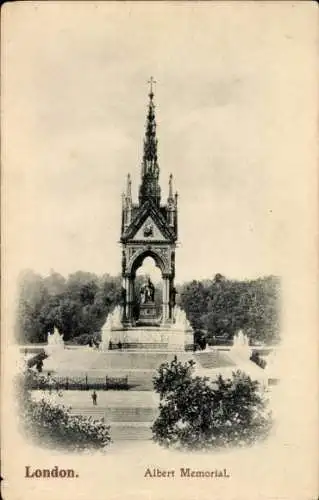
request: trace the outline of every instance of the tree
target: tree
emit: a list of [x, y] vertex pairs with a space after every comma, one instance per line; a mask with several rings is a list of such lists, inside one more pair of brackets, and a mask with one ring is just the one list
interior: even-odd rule
[[43, 325], [40, 320], [41, 311], [48, 299], [48, 295], [42, 277], [30, 270], [26, 270], [18, 277], [18, 286], [19, 292], [17, 318], [15, 331], [18, 341], [23, 342], [43, 342], [46, 340]]
[[182, 290], [180, 300], [181, 298], [181, 307], [186, 311], [188, 318], [192, 325], [196, 329], [201, 329], [203, 326], [202, 316], [207, 310], [207, 291], [200, 281], [193, 280], [192, 282], [185, 285]]
[[203, 350], [206, 348], [207, 343], [206, 336], [206, 332], [205, 332], [202, 330], [195, 330], [194, 333], [194, 345], [200, 349]]
[[[65, 340], [72, 340], [84, 335], [94, 336], [100, 331], [109, 313], [116, 305], [121, 303], [121, 277], [105, 274], [100, 277], [94, 274], [81, 271], [71, 274], [67, 279], [53, 271], [45, 278], [29, 270], [21, 274], [19, 281], [19, 291], [16, 333], [20, 342], [46, 342], [48, 332], [53, 332], [55, 325], [63, 335]], [[186, 313], [195, 331], [203, 331], [208, 332], [202, 340], [213, 344], [218, 337], [230, 343], [235, 332], [242, 329], [252, 341], [259, 341], [269, 344], [279, 341], [279, 315], [280, 283], [278, 278], [271, 276], [251, 280], [241, 281], [229, 280], [219, 273], [213, 279], [200, 281], [194, 280], [178, 287], [179, 296], [178, 301]], [[157, 308], [161, 309], [162, 295], [161, 286], [156, 286], [155, 301]], [[142, 278], [138, 276], [136, 282], [137, 288]]]
[[64, 340], [68, 341], [79, 336], [88, 335], [92, 337], [100, 330], [109, 312], [120, 302], [121, 294], [121, 276], [113, 277], [107, 274], [99, 277], [92, 273], [87, 273], [80, 271], [72, 274], [66, 279], [62, 276], [52, 271], [48, 277], [43, 278], [30, 270], [22, 274], [19, 283], [19, 303], [16, 329], [19, 342], [46, 342], [48, 332], [53, 332], [55, 326], [64, 336]]
[[210, 343], [214, 343], [216, 338], [220, 337], [227, 341], [231, 341], [235, 332], [240, 329], [244, 331], [253, 342], [258, 340], [268, 344], [279, 341], [279, 302], [280, 282], [278, 278], [273, 276], [243, 281], [230, 280], [218, 273], [212, 280], [194, 281], [184, 284], [180, 289], [181, 304], [185, 311], [195, 330], [207, 330], [207, 339]]
[[44, 278], [43, 281], [45, 287], [47, 291], [49, 296], [60, 296], [65, 292], [66, 286], [66, 280], [62, 275], [58, 273], [53, 270], [51, 270], [50, 275]]
[[216, 283], [220, 283], [224, 281], [225, 281], [226, 277], [219, 273], [218, 273], [214, 275], [213, 282]]
[[251, 361], [257, 364], [260, 368], [264, 369], [265, 368], [267, 364], [266, 360], [262, 358], [258, 352], [259, 351], [254, 350], [253, 351], [250, 358]]
[[251, 444], [260, 439], [264, 439], [269, 433], [272, 424], [271, 415], [267, 410], [267, 403], [259, 391], [258, 382], [253, 381], [246, 375], [239, 371], [233, 373], [232, 378], [225, 379], [220, 375], [214, 383], [206, 377], [194, 377], [194, 362], [180, 363], [176, 358], [170, 363], [165, 363], [160, 366], [154, 378], [154, 389], [160, 396], [159, 415], [152, 427], [154, 441], [163, 446], [184, 449], [200, 449], [224, 446], [239, 446]]

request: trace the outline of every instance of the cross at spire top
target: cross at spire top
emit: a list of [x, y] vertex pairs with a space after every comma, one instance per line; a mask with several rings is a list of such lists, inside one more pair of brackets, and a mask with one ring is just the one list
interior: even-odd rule
[[153, 84], [156, 84], [157, 83], [155, 79], [151, 76], [147, 83], [151, 84], [150, 85], [150, 88], [149, 97], [152, 99], [154, 95], [153, 90]]

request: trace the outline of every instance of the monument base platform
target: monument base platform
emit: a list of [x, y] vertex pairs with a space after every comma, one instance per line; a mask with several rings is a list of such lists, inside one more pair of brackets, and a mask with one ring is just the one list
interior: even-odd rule
[[153, 303], [145, 303], [140, 305], [139, 312], [139, 321], [141, 322], [145, 321], [146, 322], [151, 322], [157, 320], [157, 314], [156, 305]]
[[104, 351], [109, 350], [110, 344], [115, 347], [120, 343], [122, 348], [129, 349], [163, 350], [176, 351], [181, 351], [191, 349], [193, 345], [193, 333], [194, 332], [176, 329], [169, 325], [168, 327], [163, 326], [159, 327], [153, 326], [144, 326], [130, 327], [119, 329], [114, 329], [110, 332], [110, 336], [106, 346], [104, 343], [101, 347]]

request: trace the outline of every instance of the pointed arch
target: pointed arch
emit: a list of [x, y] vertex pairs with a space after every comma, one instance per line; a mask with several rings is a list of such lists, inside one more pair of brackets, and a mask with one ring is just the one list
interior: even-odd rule
[[152, 248], [148, 248], [146, 249], [144, 248], [136, 252], [135, 252], [128, 264], [127, 272], [132, 276], [135, 276], [137, 269], [141, 266], [143, 262], [146, 257], [151, 257], [155, 261], [155, 265], [161, 270], [162, 275], [165, 275], [169, 273], [169, 264], [164, 256], [160, 255], [157, 251]]

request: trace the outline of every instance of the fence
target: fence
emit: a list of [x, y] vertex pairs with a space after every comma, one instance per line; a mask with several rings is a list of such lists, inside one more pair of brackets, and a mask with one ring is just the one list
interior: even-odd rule
[[83, 377], [66, 377], [58, 376], [43, 378], [33, 379], [31, 383], [30, 390], [36, 390], [40, 389], [43, 390], [47, 389], [52, 390], [106, 390], [112, 389], [121, 390], [126, 390], [129, 388], [128, 381], [128, 376], [117, 378], [107, 376], [98, 378], [86, 375]]

